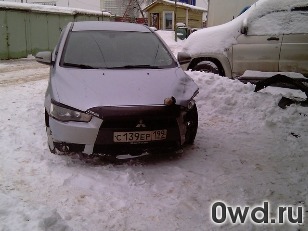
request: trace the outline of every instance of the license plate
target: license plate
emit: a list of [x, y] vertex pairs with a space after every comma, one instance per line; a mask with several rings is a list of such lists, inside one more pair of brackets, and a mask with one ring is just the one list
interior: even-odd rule
[[166, 129], [164, 130], [145, 131], [127, 132], [114, 132], [113, 139], [114, 142], [145, 142], [162, 140], [166, 139], [167, 134], [167, 130]]

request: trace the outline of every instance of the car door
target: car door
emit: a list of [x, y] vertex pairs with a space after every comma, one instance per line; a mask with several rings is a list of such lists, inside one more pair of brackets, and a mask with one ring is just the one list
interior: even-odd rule
[[282, 24], [285, 22], [284, 17], [285, 12], [271, 12], [255, 19], [248, 19], [248, 32], [245, 34], [241, 34], [237, 39], [237, 44], [233, 45], [232, 50], [232, 76], [235, 77], [242, 75], [246, 70], [250, 70], [266, 72], [277, 72], [279, 69], [279, 59], [281, 46], [283, 37], [282, 33], [284, 25]]
[[296, 72], [301, 73], [306, 76], [308, 76], [308, 6], [304, 7], [296, 7], [292, 9], [289, 15], [289, 25], [283, 36], [283, 40], [281, 49], [281, 53], [279, 63], [279, 71], [284, 72]]
[[262, 71], [267, 72], [278, 72], [279, 56], [280, 48], [282, 39], [282, 35], [278, 35], [272, 36], [268, 35], [262, 36], [257, 36], [249, 35], [251, 36], [242, 35], [238, 37], [238, 44], [233, 46], [233, 66], [232, 73], [233, 77], [241, 76], [246, 70]]

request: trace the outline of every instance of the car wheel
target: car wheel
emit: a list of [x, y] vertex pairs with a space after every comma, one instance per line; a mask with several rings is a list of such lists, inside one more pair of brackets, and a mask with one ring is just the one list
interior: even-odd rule
[[220, 75], [220, 76], [224, 76], [224, 72], [220, 66], [213, 61], [205, 60], [207, 61], [202, 61], [198, 63], [194, 66], [192, 70], [195, 71], [200, 71], [208, 73], [212, 73]]
[[188, 144], [193, 144], [197, 133], [198, 125], [198, 113], [196, 105], [186, 114], [185, 122], [187, 127], [187, 128], [185, 136], [185, 143]]
[[51, 135], [51, 131], [49, 125], [49, 116], [45, 108], [45, 124], [46, 128], [47, 140], [48, 147], [51, 153], [56, 154], [56, 149], [53, 142]]
[[51, 131], [49, 127], [46, 126], [46, 130], [47, 138], [48, 147], [51, 153], [56, 154], [56, 149], [53, 142], [51, 135]]

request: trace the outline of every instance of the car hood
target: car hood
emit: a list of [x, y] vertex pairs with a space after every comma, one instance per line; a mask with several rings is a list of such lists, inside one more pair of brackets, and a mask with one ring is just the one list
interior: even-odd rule
[[198, 87], [190, 77], [178, 67], [174, 68], [166, 69], [149, 70], [145, 69], [105, 70], [94, 70], [70, 68], [63, 68], [59, 67], [52, 75], [51, 80], [51, 87], [50, 89], [52, 97], [55, 101], [80, 110], [85, 111], [90, 108], [105, 106], [125, 106], [148, 105], [163, 105], [165, 98], [173, 96], [176, 100], [176, 104], [186, 106], [195, 93], [198, 91]]

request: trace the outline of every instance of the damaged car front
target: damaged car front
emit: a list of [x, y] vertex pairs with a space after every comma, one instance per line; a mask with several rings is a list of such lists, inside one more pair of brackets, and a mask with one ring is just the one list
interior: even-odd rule
[[178, 63], [166, 45], [151, 29], [146, 26], [128, 23], [104, 22], [75, 22], [68, 24], [61, 34], [59, 42], [53, 53], [47, 52], [39, 52], [36, 56], [37, 61], [51, 65], [50, 76], [45, 98], [45, 121], [49, 148], [52, 153], [63, 153], [108, 154], [116, 155], [124, 153], [140, 153], [155, 150], [176, 150], [184, 145], [193, 143], [197, 132], [198, 122], [198, 114], [194, 99], [198, 92], [198, 87], [194, 82], [180, 67]]

